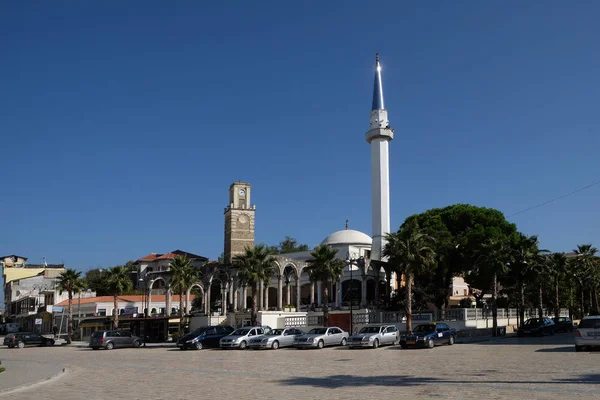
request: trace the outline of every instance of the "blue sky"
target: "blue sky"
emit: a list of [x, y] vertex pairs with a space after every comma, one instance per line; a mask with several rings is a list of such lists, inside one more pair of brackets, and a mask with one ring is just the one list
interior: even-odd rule
[[[223, 213], [231, 181], [242, 180], [252, 183], [252, 202], [257, 205], [256, 241], [275, 245], [288, 234], [313, 247], [349, 219], [351, 228], [370, 233], [370, 151], [366, 141], [373, 82], [374, 52], [381, 54], [386, 105], [396, 138], [390, 145], [392, 226], [395, 230], [409, 214], [460, 202], [496, 208], [508, 215], [599, 180], [600, 74], [598, 2], [523, 1], [401, 2], [306, 1], [206, 2], [189, 1], [11, 2], [0, 5], [0, 133], [3, 155], [0, 179], [4, 189], [0, 201], [0, 253], [25, 255], [34, 263], [43, 259], [83, 270], [122, 263], [151, 253], [181, 249], [216, 259], [223, 249]], [[539, 234], [543, 248], [566, 252], [582, 242], [600, 245], [600, 185], [553, 203], [510, 218], [526, 234]]]

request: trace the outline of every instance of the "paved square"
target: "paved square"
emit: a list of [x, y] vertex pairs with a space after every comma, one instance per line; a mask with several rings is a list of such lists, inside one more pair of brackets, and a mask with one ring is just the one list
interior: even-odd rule
[[224, 350], [181, 351], [175, 348], [117, 349], [110, 351], [93, 351], [87, 348], [65, 347], [0, 350], [0, 357], [8, 365], [56, 368], [63, 365], [69, 372], [56, 380], [0, 397], [10, 399], [57, 399], [65, 400], [121, 398], [131, 399], [250, 398], [352, 399], [373, 398], [511, 399], [598, 398], [600, 391], [600, 351], [575, 353], [571, 333], [544, 338], [502, 339], [488, 342], [437, 347], [432, 350], [402, 350], [398, 347], [360, 350], [329, 348], [322, 350], [281, 349], [276, 351]]

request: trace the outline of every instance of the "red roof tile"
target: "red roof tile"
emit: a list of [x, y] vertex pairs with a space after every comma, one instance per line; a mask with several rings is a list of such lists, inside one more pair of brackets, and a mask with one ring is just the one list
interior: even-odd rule
[[[98, 297], [83, 298], [71, 301], [74, 305], [78, 303], [84, 304], [101, 303], [114, 303], [114, 296], [96, 296]], [[126, 295], [122, 296], [118, 296], [118, 302], [142, 302], [145, 300], [145, 296], [141, 295]], [[151, 301], [153, 302], [162, 303], [166, 302], [166, 295], [151, 295]], [[172, 303], [174, 304], [179, 302], [179, 295], [172, 295]], [[68, 306], [68, 300], [65, 300], [55, 305], [61, 307]], [[196, 297], [191, 293], [189, 300], [191, 301]]]

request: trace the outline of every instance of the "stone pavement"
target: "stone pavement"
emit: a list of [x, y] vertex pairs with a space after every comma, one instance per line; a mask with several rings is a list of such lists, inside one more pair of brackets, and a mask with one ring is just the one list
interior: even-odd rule
[[305, 350], [283, 349], [276, 351], [228, 350], [181, 351], [174, 348], [149, 347], [145, 349], [117, 349], [110, 351], [95, 351], [82, 347], [32, 348], [25, 351], [0, 349], [0, 359], [11, 358], [27, 363], [53, 363], [69, 368], [69, 373], [42, 386], [0, 397], [10, 399], [55, 399], [59, 400], [123, 398], [138, 399], [241, 398], [279, 399], [284, 398], [317, 399], [403, 398], [482, 399], [597, 399], [600, 392], [600, 352], [574, 353], [572, 333], [540, 338], [504, 338], [486, 342], [437, 347], [431, 350], [403, 350], [398, 347], [360, 350], [329, 348], [322, 350]]

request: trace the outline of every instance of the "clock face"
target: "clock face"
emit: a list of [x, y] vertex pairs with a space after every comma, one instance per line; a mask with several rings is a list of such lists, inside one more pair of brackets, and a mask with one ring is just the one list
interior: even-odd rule
[[241, 196], [245, 196], [245, 190], [243, 189], [239, 189], [239, 195]]
[[248, 222], [248, 220], [246, 216], [245, 215], [241, 215], [238, 217], [238, 221], [240, 224], [244, 224]]

